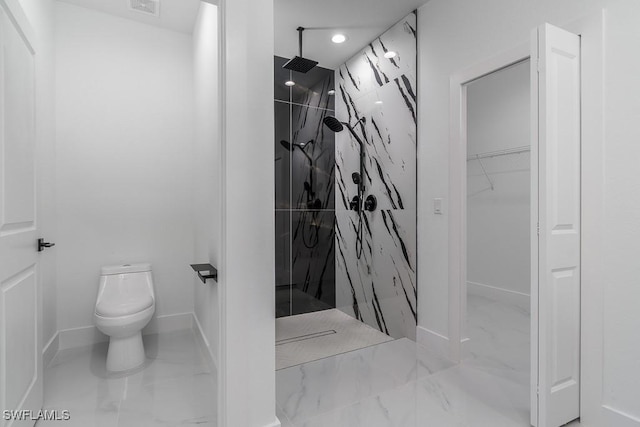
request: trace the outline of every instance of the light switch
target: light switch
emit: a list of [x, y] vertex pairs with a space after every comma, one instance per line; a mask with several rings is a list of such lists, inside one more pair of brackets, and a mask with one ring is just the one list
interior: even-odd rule
[[434, 198], [433, 201], [434, 214], [442, 215], [442, 198]]

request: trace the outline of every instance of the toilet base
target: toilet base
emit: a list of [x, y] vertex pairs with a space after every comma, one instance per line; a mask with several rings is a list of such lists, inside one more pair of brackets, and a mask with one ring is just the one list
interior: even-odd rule
[[141, 330], [139, 332], [128, 337], [119, 338], [117, 337], [110, 337], [109, 345], [108, 349], [106, 367], [108, 371], [114, 373], [132, 370], [141, 366], [145, 361], [145, 353], [143, 343]]

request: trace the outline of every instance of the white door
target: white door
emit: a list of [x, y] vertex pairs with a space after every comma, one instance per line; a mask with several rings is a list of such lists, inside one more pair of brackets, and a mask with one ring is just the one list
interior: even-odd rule
[[30, 29], [17, 0], [0, 0], [0, 411], [0, 426], [22, 426], [33, 425], [32, 415], [27, 412], [10, 415], [4, 411], [32, 411], [35, 418], [42, 406], [41, 349], [38, 278], [35, 173], [35, 86], [34, 51]]
[[580, 177], [581, 134], [580, 91], [580, 37], [547, 24], [538, 28], [533, 45], [532, 59], [533, 110], [532, 172], [533, 176], [532, 215], [534, 222], [532, 241], [532, 385], [532, 423], [541, 427], [557, 427], [579, 417], [580, 388]]

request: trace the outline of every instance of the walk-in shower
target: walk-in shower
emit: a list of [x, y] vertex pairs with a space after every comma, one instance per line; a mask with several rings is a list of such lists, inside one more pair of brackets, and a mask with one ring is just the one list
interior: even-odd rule
[[[416, 143], [417, 139], [416, 42], [416, 15], [412, 12], [381, 35], [374, 35], [358, 52], [356, 47], [349, 56], [331, 44], [331, 32], [317, 24], [306, 50], [321, 63], [304, 73], [282, 67], [296, 48], [289, 44], [274, 64], [276, 125], [274, 142], [276, 167], [276, 296], [277, 328], [277, 354], [286, 353], [282, 366], [292, 363], [291, 354], [303, 355], [310, 348], [341, 352], [393, 338], [415, 338], [417, 317], [416, 251]], [[329, 42], [317, 51], [321, 38]], [[347, 333], [341, 326], [357, 325]], [[290, 40], [283, 30], [281, 40]], [[301, 314], [290, 321], [284, 317]], [[334, 69], [323, 68], [329, 62]], [[328, 56], [343, 55], [339, 60]]]

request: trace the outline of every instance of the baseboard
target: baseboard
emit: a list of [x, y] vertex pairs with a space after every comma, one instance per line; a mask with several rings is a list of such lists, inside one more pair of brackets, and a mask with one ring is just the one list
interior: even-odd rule
[[416, 335], [417, 343], [423, 346], [441, 356], [446, 358], [450, 358], [450, 351], [449, 338], [421, 326], [417, 326], [417, 333]]
[[193, 328], [193, 315], [192, 311], [187, 313], [172, 314], [170, 315], [154, 316], [149, 323], [143, 330], [143, 335], [175, 331]]
[[63, 350], [71, 348], [87, 346], [102, 342], [108, 341], [108, 337], [102, 333], [94, 326], [77, 327], [58, 331], [59, 339], [59, 350]]
[[[59, 338], [59, 350], [77, 347], [87, 346], [103, 342], [108, 341], [108, 336], [99, 331], [95, 325], [61, 330], [58, 332]], [[193, 328], [193, 313], [180, 313], [171, 315], [155, 316], [150, 322], [142, 331], [144, 335], [164, 332], [168, 332]]]
[[472, 295], [476, 295], [514, 305], [530, 313], [530, 295], [519, 292], [496, 287], [476, 282], [467, 281], [467, 292]]
[[603, 405], [602, 408], [603, 413], [604, 425], [608, 426], [625, 427], [640, 427], [640, 419], [633, 416], [625, 413], [612, 407], [607, 405]]
[[59, 334], [57, 331], [54, 335], [44, 347], [43, 352], [43, 368], [47, 368], [55, 356], [59, 349], [60, 342], [59, 341]]
[[198, 343], [206, 358], [208, 363], [211, 370], [215, 372], [217, 371], [217, 361], [215, 355], [211, 352], [211, 348], [209, 342], [195, 313], [193, 313], [193, 320], [194, 330]]

